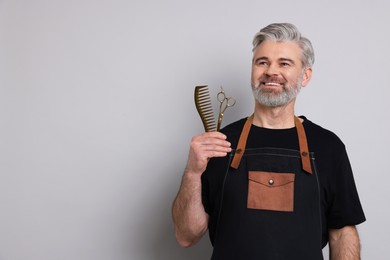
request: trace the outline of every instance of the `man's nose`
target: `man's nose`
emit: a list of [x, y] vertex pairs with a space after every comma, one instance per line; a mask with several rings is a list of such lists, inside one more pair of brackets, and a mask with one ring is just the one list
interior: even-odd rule
[[278, 66], [275, 64], [270, 64], [267, 68], [267, 70], [265, 72], [266, 75], [271, 76], [275, 75], [279, 75], [280, 72]]

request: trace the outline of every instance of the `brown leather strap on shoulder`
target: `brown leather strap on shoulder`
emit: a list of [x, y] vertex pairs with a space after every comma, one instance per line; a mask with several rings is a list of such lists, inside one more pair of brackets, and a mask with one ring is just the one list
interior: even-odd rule
[[248, 117], [246, 121], [240, 136], [236, 151], [232, 160], [232, 162], [230, 166], [235, 169], [238, 169], [240, 162], [245, 150], [247, 139], [253, 120], [254, 115], [253, 114], [249, 117]]
[[[305, 131], [302, 123], [299, 118], [295, 116], [294, 119], [295, 125], [297, 129], [299, 143], [302, 166], [303, 170], [311, 174], [312, 174], [312, 169], [310, 159], [310, 153], [308, 148], [308, 144]], [[240, 136], [236, 150], [230, 166], [235, 169], [238, 169], [241, 160], [245, 150], [247, 139], [253, 120], [254, 114], [247, 118]]]
[[309, 152], [307, 140], [304, 128], [302, 123], [299, 118], [295, 116], [294, 121], [295, 119], [295, 125], [297, 129], [301, 158], [303, 170], [311, 174], [312, 174], [312, 169], [310, 159], [310, 154]]

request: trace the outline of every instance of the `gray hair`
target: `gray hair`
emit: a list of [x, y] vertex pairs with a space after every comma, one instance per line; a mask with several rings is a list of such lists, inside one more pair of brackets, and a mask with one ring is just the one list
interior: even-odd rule
[[307, 38], [303, 37], [299, 31], [298, 31], [297, 27], [292, 24], [288, 23], [274, 23], [265, 27], [255, 34], [253, 41], [253, 51], [264, 41], [268, 40], [280, 42], [289, 41], [296, 42], [299, 46], [302, 52], [302, 56], [301, 61], [304, 68], [311, 67], [314, 63], [315, 58], [314, 57], [314, 51], [311, 42]]

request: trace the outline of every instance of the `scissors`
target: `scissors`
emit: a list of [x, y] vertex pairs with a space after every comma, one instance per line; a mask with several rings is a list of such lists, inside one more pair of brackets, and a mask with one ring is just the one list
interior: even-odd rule
[[226, 97], [226, 95], [221, 85], [221, 91], [217, 94], [217, 98], [220, 103], [219, 112], [218, 122], [217, 127], [217, 131], [219, 131], [221, 126], [225, 110], [229, 107], [235, 106], [236, 100], [231, 97]]

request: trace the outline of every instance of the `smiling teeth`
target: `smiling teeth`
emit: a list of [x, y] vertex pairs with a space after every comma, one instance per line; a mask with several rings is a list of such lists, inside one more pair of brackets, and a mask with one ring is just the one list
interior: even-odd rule
[[278, 83], [274, 83], [268, 82], [270, 83], [264, 83], [264, 85], [271, 86], [278, 86], [282, 84]]

